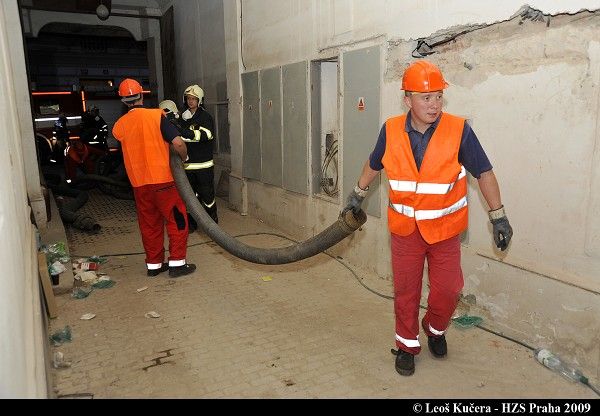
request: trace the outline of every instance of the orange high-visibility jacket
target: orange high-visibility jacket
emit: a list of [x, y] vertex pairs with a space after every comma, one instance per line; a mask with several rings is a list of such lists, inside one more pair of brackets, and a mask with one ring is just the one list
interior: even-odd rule
[[444, 113], [427, 147], [420, 170], [417, 170], [408, 134], [405, 130], [406, 114], [386, 120], [386, 147], [382, 162], [389, 180], [389, 192], [388, 225], [391, 232], [403, 236], [410, 235], [417, 226], [426, 243], [432, 244], [456, 236], [467, 228], [468, 223], [466, 170], [458, 161], [458, 156], [465, 119]]
[[166, 183], [174, 180], [171, 173], [169, 162], [169, 144], [164, 139], [161, 133], [160, 126], [163, 111], [159, 109], [134, 108], [117, 120], [113, 128], [113, 136], [121, 142], [126, 170], [132, 186], [137, 187], [150, 184]]

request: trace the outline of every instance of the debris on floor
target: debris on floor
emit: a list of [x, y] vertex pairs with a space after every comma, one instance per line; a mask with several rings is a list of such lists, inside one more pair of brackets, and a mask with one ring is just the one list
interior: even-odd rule
[[72, 334], [70, 326], [66, 325], [64, 329], [57, 331], [50, 336], [50, 340], [54, 346], [59, 346], [66, 342], [71, 342], [72, 338]]
[[76, 299], [83, 299], [89, 296], [89, 295], [93, 290], [93, 288], [79, 287], [74, 287], [71, 296]]
[[102, 276], [104, 277], [100, 277], [98, 281], [92, 284], [92, 288], [97, 288], [104, 289], [113, 287], [116, 283], [116, 282], [112, 280], [107, 276]]
[[476, 316], [464, 315], [463, 315], [456, 317], [452, 318], [452, 320], [457, 327], [464, 329], [471, 328], [476, 326], [482, 323], [483, 322], [483, 318]]
[[145, 315], [146, 318], [159, 318], [161, 315], [158, 313], [154, 311], [149, 311], [151, 312], [147, 312]]
[[93, 319], [96, 315], [97, 314], [90, 313], [86, 313], [80, 317], [80, 320], [89, 320]]
[[54, 368], [57, 369], [63, 368], [67, 368], [71, 367], [71, 361], [66, 361], [62, 352], [58, 351], [55, 351], [53, 355], [53, 361], [52, 363]]

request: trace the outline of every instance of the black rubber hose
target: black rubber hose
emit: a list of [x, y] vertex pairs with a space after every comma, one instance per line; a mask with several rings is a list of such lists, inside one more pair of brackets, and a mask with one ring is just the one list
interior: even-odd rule
[[97, 183], [99, 189], [104, 193], [112, 196], [118, 199], [129, 200], [133, 200], [134, 198], [132, 188], [129, 182], [122, 181], [112, 177], [95, 174], [85, 174], [80, 176], [72, 182], [76, 186], [80, 183], [84, 183], [87, 181], [92, 181]]
[[350, 211], [340, 215], [337, 221], [320, 233], [305, 241], [282, 248], [260, 248], [247, 245], [234, 238], [222, 230], [211, 218], [200, 203], [190, 185], [180, 158], [172, 148], [170, 154], [170, 160], [171, 170], [177, 187], [181, 196], [185, 202], [188, 211], [209, 237], [225, 250], [237, 257], [257, 264], [286, 264], [304, 259], [320, 253], [336, 244], [351, 234], [368, 220], [362, 209], [356, 216]]
[[71, 183], [75, 184], [86, 181], [95, 181], [102, 182], [122, 188], [131, 188], [131, 186], [128, 182], [120, 181], [116, 179], [106, 176], [95, 174], [84, 174], [79, 176]]
[[64, 202], [58, 206], [60, 216], [65, 223], [70, 224], [76, 228], [85, 231], [96, 233], [100, 232], [101, 226], [92, 218], [84, 214], [75, 212], [86, 203], [89, 197], [88, 193], [84, 191], [80, 191], [63, 185], [56, 185], [51, 187], [56, 194], [68, 196], [74, 198], [67, 202]]

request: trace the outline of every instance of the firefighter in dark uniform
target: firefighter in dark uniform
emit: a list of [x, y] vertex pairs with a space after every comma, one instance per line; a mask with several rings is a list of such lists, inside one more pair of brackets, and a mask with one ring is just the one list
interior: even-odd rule
[[63, 163], [65, 155], [65, 150], [68, 146], [70, 131], [68, 124], [68, 120], [66, 116], [61, 113], [58, 118], [54, 123], [53, 134], [51, 142], [52, 144], [52, 155], [51, 159], [57, 163]]
[[92, 105], [82, 116], [81, 127], [81, 137], [82, 141], [99, 149], [104, 150], [108, 150], [107, 142], [108, 128], [107, 124], [99, 112], [97, 107]]
[[214, 134], [214, 122], [212, 117], [202, 106], [204, 94], [203, 90], [197, 85], [191, 85], [184, 91], [184, 100], [187, 107], [181, 116], [183, 130], [191, 130], [195, 136], [191, 139], [183, 137], [188, 149], [189, 160], [184, 165], [189, 182], [197, 197], [213, 220], [218, 224], [217, 207], [215, 199], [214, 180], [213, 144]]

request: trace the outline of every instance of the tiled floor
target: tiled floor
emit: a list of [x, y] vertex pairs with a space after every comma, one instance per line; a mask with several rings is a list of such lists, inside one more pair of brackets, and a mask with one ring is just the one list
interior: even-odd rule
[[[198, 232], [189, 238], [188, 261], [198, 264], [194, 275], [172, 280], [165, 273], [155, 278], [146, 278], [143, 252], [138, 231], [133, 202], [117, 200], [92, 191], [92, 197], [83, 210], [96, 218], [104, 229], [99, 235], [91, 236], [72, 229], [66, 230], [72, 255], [112, 255], [100, 269], [118, 283], [111, 288], [94, 290], [86, 299], [73, 299], [68, 292], [58, 296], [59, 317], [51, 322], [51, 332], [70, 326], [73, 340], [51, 350], [63, 352], [71, 367], [52, 371], [57, 396], [88, 392], [96, 398], [138, 397], [223, 398], [241, 397], [264, 398], [296, 397], [445, 398], [595, 398], [594, 393], [586, 387], [568, 382], [537, 363], [528, 349], [477, 328], [466, 330], [451, 328], [448, 333], [449, 355], [445, 360], [435, 360], [426, 349], [416, 358], [417, 372], [411, 377], [402, 377], [396, 373], [392, 354], [394, 327], [392, 302], [365, 289], [350, 271], [339, 262], [324, 254], [293, 264], [278, 266], [257, 265], [235, 258]], [[232, 235], [258, 233], [240, 238], [246, 243], [265, 247], [288, 245], [287, 241], [268, 233], [280, 233], [256, 219], [227, 210], [225, 201], [219, 200], [220, 224]], [[390, 282], [356, 271], [363, 283], [386, 296], [391, 294]], [[78, 319], [85, 313], [94, 313], [97, 317], [88, 321]], [[144, 317], [149, 310], [159, 313], [159, 318]]]

